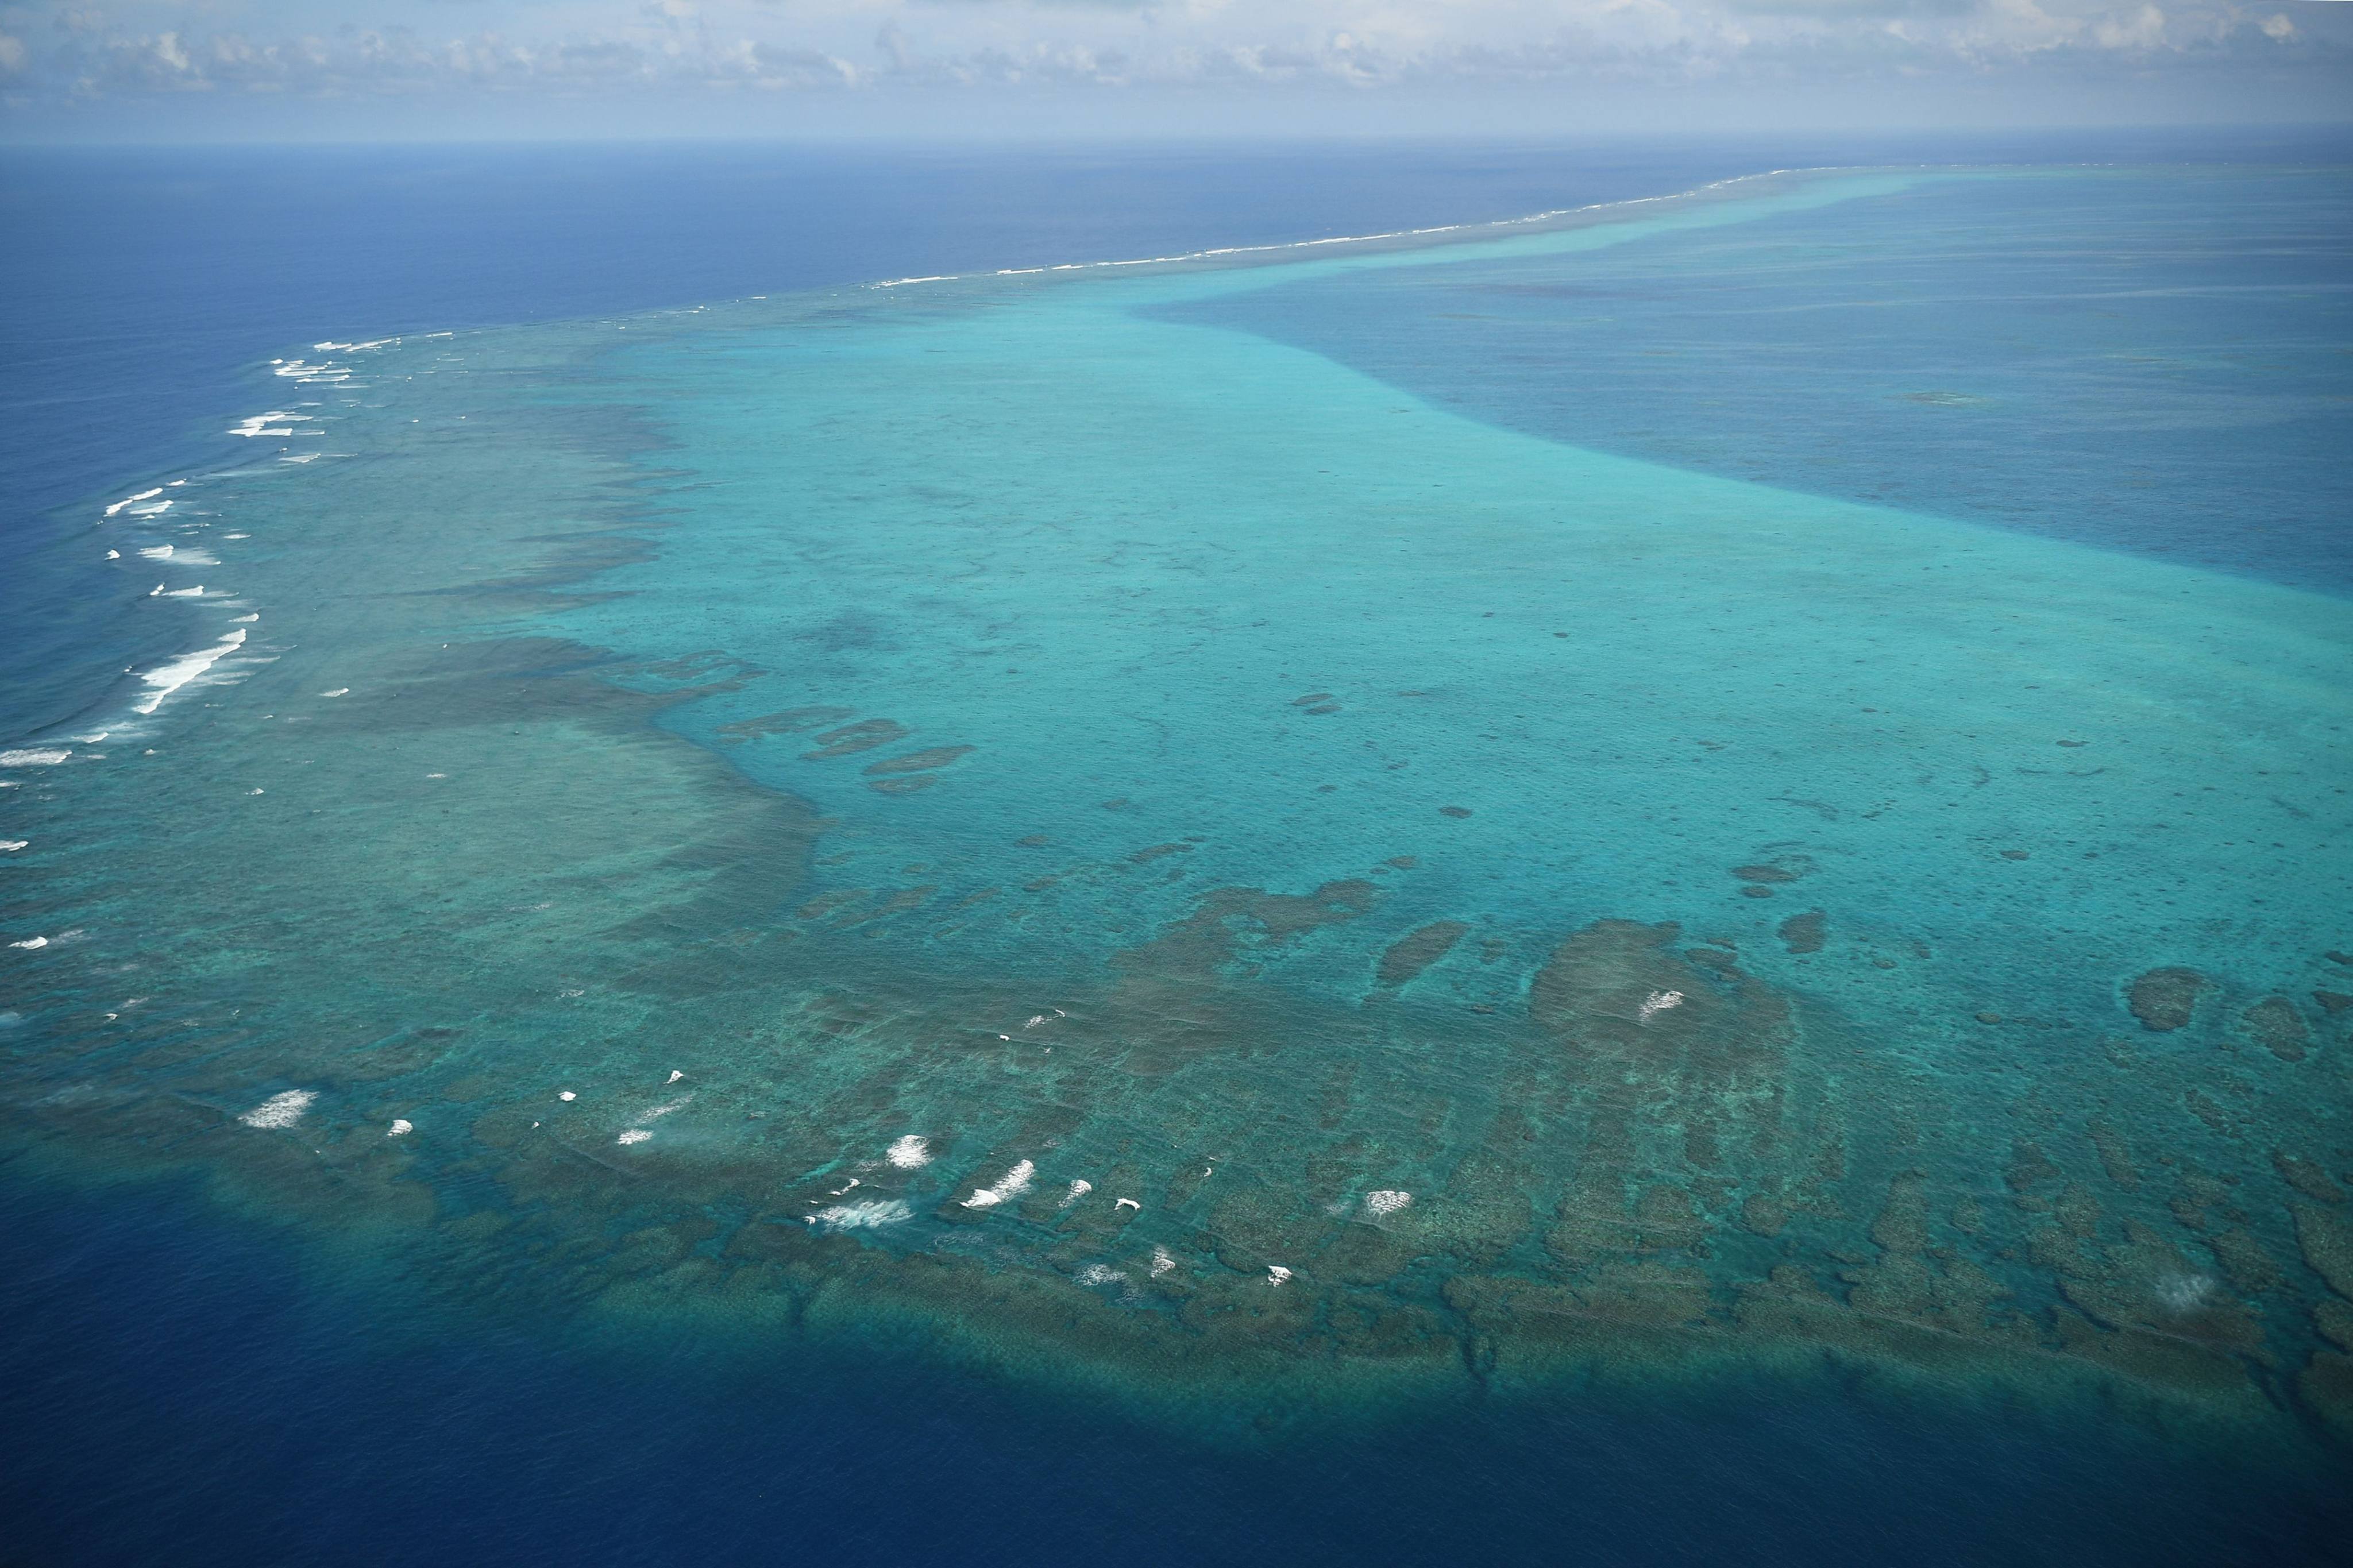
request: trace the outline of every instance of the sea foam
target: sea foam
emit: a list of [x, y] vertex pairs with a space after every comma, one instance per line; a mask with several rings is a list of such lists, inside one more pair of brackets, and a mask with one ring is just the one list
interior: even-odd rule
[[1647, 994], [1638, 1009], [1638, 1022], [1646, 1023], [1657, 1013], [1680, 1006], [1685, 999], [1683, 993], [1677, 991], [1652, 991]]
[[249, 1127], [264, 1129], [282, 1129], [295, 1125], [317, 1099], [316, 1091], [295, 1089], [275, 1095], [237, 1117], [238, 1121]]
[[166, 698], [206, 672], [216, 661], [243, 646], [248, 634], [240, 627], [223, 637], [213, 647], [193, 652], [146, 673], [141, 678], [152, 689], [150, 694], [133, 706], [135, 712], [151, 716]]
[[994, 1186], [977, 1188], [961, 1205], [969, 1208], [984, 1208], [996, 1206], [1009, 1198], [1017, 1197], [1029, 1189], [1034, 1177], [1035, 1168], [1031, 1161], [1022, 1160], [1014, 1165]]
[[811, 1224], [823, 1228], [839, 1230], [873, 1229], [907, 1221], [913, 1217], [912, 1207], [904, 1201], [874, 1199], [832, 1205], [808, 1216]]

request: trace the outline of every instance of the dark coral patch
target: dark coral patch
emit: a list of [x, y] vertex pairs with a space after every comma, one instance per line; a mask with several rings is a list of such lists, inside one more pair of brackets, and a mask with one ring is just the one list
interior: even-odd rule
[[970, 745], [955, 745], [932, 748], [871, 763], [862, 771], [870, 775], [922, 772], [948, 765], [976, 749]]
[[2250, 1035], [2279, 1058], [2292, 1063], [2304, 1059], [2310, 1038], [2310, 1032], [2300, 1012], [2284, 997], [2272, 996], [2255, 1004], [2243, 1014], [2242, 1021]]
[[905, 727], [888, 720], [874, 718], [817, 735], [820, 749], [804, 754], [804, 760], [824, 760], [873, 749], [898, 741], [909, 732]]
[[2307, 1267], [2338, 1295], [2353, 1298], [2353, 1226], [2330, 1210], [2302, 1203], [2290, 1205], [2299, 1250]]
[[1411, 981], [1451, 950], [1471, 928], [1462, 921], [1442, 921], [1421, 927], [1396, 942], [1381, 955], [1377, 973], [1377, 983], [1384, 986], [1399, 986]]
[[[1788, 1042], [1791, 1022], [1787, 1002], [1746, 976], [1725, 983], [1709, 980], [1670, 945], [1679, 932], [1672, 923], [1652, 926], [1624, 921], [1601, 921], [1576, 933], [1558, 947], [1530, 984], [1530, 1009], [1537, 1023], [1593, 1059], [1656, 1060], [1664, 1056], [1686, 1058], [1701, 1077], [1716, 1087], [1745, 1079], [1753, 1068], [1778, 1059]], [[1669, 995], [1677, 999], [1672, 1007], [1660, 1005]]]
[[2312, 1161], [2282, 1150], [2274, 1150], [2272, 1156], [2274, 1168], [2284, 1182], [2305, 1195], [2333, 1205], [2346, 1202], [2346, 1194], [2320, 1165]]
[[1820, 952], [1824, 945], [1826, 930], [1826, 914], [1820, 910], [1794, 916], [1781, 922], [1777, 932], [1791, 954], [1804, 954]]
[[1129, 974], [1156, 973], [1198, 980], [1241, 958], [1287, 944], [1316, 929], [1350, 921], [1372, 910], [1380, 897], [1378, 889], [1367, 879], [1345, 879], [1324, 883], [1304, 895], [1278, 894], [1243, 887], [1219, 888], [1203, 895], [1189, 916], [1167, 928], [1153, 941], [1122, 952], [1113, 962]]
[[2133, 981], [2126, 999], [2130, 1012], [2151, 1032], [2171, 1032], [2189, 1023], [2197, 999], [2209, 982], [2196, 971], [2183, 967], [2167, 967], [2150, 970]]
[[744, 741], [766, 735], [797, 732], [850, 717], [855, 710], [822, 706], [799, 708], [719, 725], [716, 733], [725, 744], [739, 744]]

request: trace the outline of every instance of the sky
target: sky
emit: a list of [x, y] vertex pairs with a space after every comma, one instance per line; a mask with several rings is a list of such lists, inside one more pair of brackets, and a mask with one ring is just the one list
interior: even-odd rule
[[1298, 134], [1343, 136], [2041, 125], [2353, 121], [2353, 5], [2340, 0], [0, 0], [0, 142], [769, 136], [952, 140]]

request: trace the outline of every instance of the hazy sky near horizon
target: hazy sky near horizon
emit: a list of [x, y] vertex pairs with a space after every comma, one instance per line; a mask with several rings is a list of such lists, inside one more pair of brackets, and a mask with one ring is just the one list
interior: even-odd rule
[[2353, 120], [2353, 6], [2337, 0], [0, 0], [0, 136], [11, 140], [761, 134], [941, 136], [1723, 130], [1736, 128], [2332, 121]]

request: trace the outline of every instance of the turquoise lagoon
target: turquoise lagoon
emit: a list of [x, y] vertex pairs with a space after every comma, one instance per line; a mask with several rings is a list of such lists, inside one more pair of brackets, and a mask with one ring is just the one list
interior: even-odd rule
[[[396, 1257], [470, 1313], [638, 1325], [690, 1317], [762, 1344], [876, 1337], [1218, 1425], [1456, 1391], [1835, 1372], [1945, 1402], [2092, 1400], [2161, 1428], [2337, 1464], [2352, 1409], [2352, 770], [2345, 585], [2272, 542], [2185, 564], [2154, 519], [2222, 513], [2247, 472], [2342, 528], [2342, 174], [2291, 172], [2206, 190], [2177, 170], [1791, 174], [1488, 230], [871, 287], [618, 319], [306, 349], [271, 365], [237, 464], [134, 486], [91, 534], [198, 623], [180, 662], [129, 673], [114, 715], [10, 752], [5, 1110], [12, 1142], [67, 1173], [198, 1172], [222, 1203], [302, 1224], [324, 1256]], [[2228, 195], [2303, 220], [2334, 286], [2177, 279], [2117, 221], [2169, 337], [2137, 354], [2114, 315], [1974, 299], [1989, 367], [2025, 338], [2073, 381], [1935, 376], [1847, 321], [1729, 347], [1640, 420], [1575, 400], [1577, 354], [1631, 387], [1641, 310], [1744, 297], [1811, 256], [1936, 307], [1924, 239], [1999, 214], [2019, 232]], [[2156, 465], [2179, 504], [2136, 493], [2084, 523], [2100, 459]], [[1829, 461], [1812, 356], [1841, 368], [1852, 440]], [[1525, 317], [1527, 300], [1571, 300], [1581, 338]], [[2154, 364], [2177, 398], [2154, 417], [2130, 367]]]

